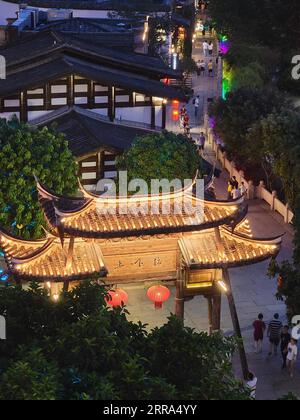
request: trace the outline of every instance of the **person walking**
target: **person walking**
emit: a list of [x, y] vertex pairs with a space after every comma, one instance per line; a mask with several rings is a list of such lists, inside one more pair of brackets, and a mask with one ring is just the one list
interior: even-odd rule
[[209, 45], [207, 41], [205, 40], [203, 43], [203, 53], [206, 58], [208, 55]]
[[232, 200], [232, 196], [233, 188], [232, 184], [229, 180], [228, 185], [228, 200]]
[[200, 96], [198, 95], [194, 100], [195, 116], [196, 119], [198, 116], [199, 109], [200, 105]]
[[206, 139], [205, 135], [202, 131], [200, 134], [199, 142], [200, 150], [203, 153], [204, 152]]
[[242, 197], [246, 196], [247, 192], [247, 189], [244, 182], [242, 182], [240, 188], [240, 193]]
[[253, 324], [254, 332], [254, 344], [256, 353], [262, 353], [264, 334], [266, 329], [266, 325], [263, 320], [264, 318], [263, 314], [259, 313], [257, 320], [255, 320]]
[[275, 313], [273, 320], [270, 323], [268, 329], [268, 335], [270, 343], [270, 347], [269, 356], [273, 355], [277, 356], [278, 350], [278, 348], [280, 341], [282, 329], [283, 326], [281, 321], [279, 319], [279, 314]]
[[295, 365], [297, 360], [298, 350], [297, 346], [297, 342], [296, 340], [292, 338], [290, 341], [289, 345], [288, 343], [287, 361], [287, 365], [289, 372], [291, 378], [295, 377], [294, 376]]
[[208, 69], [209, 77], [213, 77], [213, 62], [211, 59], [208, 64]]
[[240, 198], [240, 191], [238, 187], [236, 189], [236, 185], [234, 188], [233, 186], [232, 196], [233, 200], [238, 200], [236, 199]]
[[187, 135], [191, 134], [190, 133], [190, 126], [189, 124], [190, 120], [188, 114], [186, 113], [184, 117], [183, 123], [184, 133]]
[[256, 393], [257, 389], [258, 379], [253, 373], [249, 372], [247, 376], [246, 386], [250, 391], [251, 398], [256, 399]]
[[197, 75], [199, 78], [201, 74], [202, 60], [198, 60], [196, 64], [197, 66]]
[[203, 77], [205, 74], [206, 64], [204, 60], [202, 59], [203, 60], [198, 60], [197, 65], [197, 75], [200, 76], [202, 75]]
[[187, 110], [185, 106], [183, 106], [180, 111], [180, 128], [184, 128], [184, 119], [187, 114]]
[[232, 184], [233, 189], [238, 189], [239, 187], [239, 186], [236, 176], [233, 176], [230, 180], [231, 186]]
[[290, 342], [291, 338], [291, 336], [289, 332], [289, 327], [287, 326], [285, 326], [281, 334], [281, 344], [280, 342], [281, 351], [283, 362], [282, 369], [285, 369], [287, 365], [288, 346]]
[[209, 56], [212, 56], [213, 54], [213, 49], [214, 47], [212, 41], [210, 41], [208, 45], [208, 50]]

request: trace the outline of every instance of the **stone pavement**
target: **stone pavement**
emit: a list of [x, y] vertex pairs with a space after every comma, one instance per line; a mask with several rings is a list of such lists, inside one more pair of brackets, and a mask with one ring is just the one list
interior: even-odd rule
[[[285, 304], [276, 300], [276, 281], [267, 278], [268, 261], [256, 265], [230, 270], [233, 290], [250, 368], [258, 377], [257, 400], [270, 400], [277, 399], [290, 392], [294, 392], [300, 396], [300, 362], [294, 379], [290, 379], [286, 371], [281, 371], [281, 356], [268, 358], [268, 346], [267, 339], [265, 339], [263, 354], [258, 355], [254, 353], [252, 324], [260, 311], [264, 314], [266, 323], [271, 320], [275, 312], [279, 313], [282, 321], [286, 322], [285, 315], [286, 311]], [[255, 237], [271, 237], [285, 233], [282, 250], [279, 256], [279, 260], [291, 259], [292, 253], [293, 232], [291, 227], [284, 224], [280, 216], [270, 211], [265, 203], [259, 200], [249, 201], [249, 213], [248, 217]], [[170, 313], [174, 312], [174, 288], [171, 288], [172, 296], [160, 311], [155, 310], [152, 304], [146, 297], [146, 288], [133, 286], [130, 290], [130, 299], [128, 305], [131, 320], [138, 321], [148, 324], [149, 329], [165, 323]], [[195, 94], [201, 97], [201, 112], [197, 119], [194, 116], [194, 108], [191, 100], [187, 108], [191, 118], [192, 134], [197, 136], [203, 124], [203, 116], [207, 108], [207, 99], [220, 95], [221, 66], [215, 69], [214, 78], [193, 76], [193, 85]], [[185, 304], [185, 324], [199, 331], [206, 331], [208, 327], [207, 315], [208, 311], [206, 299], [197, 297]], [[233, 334], [233, 329], [227, 299], [223, 295], [222, 310], [222, 328], [225, 334]], [[216, 194], [219, 199], [227, 199], [227, 188], [228, 174], [223, 172], [220, 178], [215, 181]], [[196, 61], [203, 56], [201, 40], [197, 39], [194, 50], [194, 57]], [[242, 379], [242, 375], [239, 358], [237, 354], [234, 358], [234, 366], [237, 377]], [[215, 158], [213, 151], [206, 144], [205, 157], [214, 162]], [[168, 128], [179, 133], [178, 124], [170, 123]]]

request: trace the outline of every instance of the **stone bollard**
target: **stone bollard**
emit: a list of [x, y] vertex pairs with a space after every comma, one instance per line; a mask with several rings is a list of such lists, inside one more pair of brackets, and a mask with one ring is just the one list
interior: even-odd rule
[[240, 170], [239, 173], [239, 181], [241, 184], [244, 180], [245, 182], [245, 174], [243, 170]]
[[286, 205], [286, 209], [284, 219], [285, 223], [287, 223], [288, 224], [290, 220], [289, 221], [290, 217], [289, 218], [290, 214], [290, 208], [288, 202]]
[[259, 199], [263, 199], [263, 189], [265, 189], [265, 185], [264, 181], [260, 181], [258, 189], [258, 193], [257, 195]]
[[222, 155], [222, 161], [221, 159], [222, 168], [225, 169], [226, 167], [227, 152], [226, 154], [225, 150]]
[[272, 197], [271, 210], [274, 211], [275, 211], [275, 204], [277, 196], [277, 191], [273, 190], [275, 191], [272, 191]]
[[247, 198], [250, 200], [254, 200], [252, 199], [256, 198], [255, 193], [255, 186], [252, 180], [251, 179], [248, 183], [248, 185]]
[[236, 167], [236, 165], [234, 161], [231, 161], [230, 164], [230, 177], [233, 177], [235, 173]]

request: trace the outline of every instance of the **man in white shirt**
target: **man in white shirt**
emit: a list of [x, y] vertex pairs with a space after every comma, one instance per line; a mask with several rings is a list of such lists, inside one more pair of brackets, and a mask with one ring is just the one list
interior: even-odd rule
[[203, 44], [203, 53], [205, 57], [207, 57], [209, 53], [208, 54], [209, 45], [207, 41], [204, 41]]
[[234, 188], [232, 192], [232, 196], [233, 200], [238, 200], [236, 199], [240, 198], [240, 190], [238, 188]]
[[194, 102], [195, 112], [195, 116], [197, 119], [200, 103], [200, 97], [199, 95], [195, 98]]
[[292, 338], [288, 346], [287, 362], [287, 366], [290, 374], [290, 377], [293, 378], [294, 376], [295, 365], [297, 360], [298, 350], [297, 345], [297, 341], [293, 339]]
[[258, 379], [255, 375], [249, 372], [248, 375], [248, 379], [246, 383], [247, 388], [250, 390], [250, 394], [253, 399], [256, 399], [256, 394]]

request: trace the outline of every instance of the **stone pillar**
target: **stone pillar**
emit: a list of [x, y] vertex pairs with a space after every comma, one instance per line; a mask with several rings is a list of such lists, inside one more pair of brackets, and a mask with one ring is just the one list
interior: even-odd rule
[[225, 170], [226, 167], [226, 165], [227, 153], [225, 152], [223, 152], [222, 160], [221, 164], [222, 162], [222, 166]]
[[213, 301], [211, 296], [209, 296], [208, 298], [207, 296], [208, 310], [208, 319], [209, 323], [208, 334], [211, 335], [212, 335], [213, 331]]
[[251, 200], [255, 198], [255, 186], [252, 180], [251, 179], [248, 183], [248, 186], [247, 197], [250, 201]]
[[236, 165], [234, 161], [231, 161], [230, 170], [230, 177], [233, 177], [235, 173]]
[[277, 191], [273, 190], [275, 191], [272, 191], [272, 197], [271, 210], [274, 211], [275, 211], [275, 201], [277, 197]]
[[265, 185], [264, 181], [260, 181], [258, 189], [258, 193], [257, 195], [259, 199], [262, 199], [263, 197], [263, 189], [265, 189]]
[[219, 332], [221, 329], [221, 314], [222, 298], [221, 293], [217, 293], [219, 294], [215, 294], [212, 299], [212, 328], [213, 332]]
[[286, 209], [284, 219], [285, 223], [289, 223], [290, 215], [290, 211], [291, 211], [288, 202], [286, 205]]
[[177, 278], [176, 283], [175, 302], [175, 315], [183, 321], [184, 321], [184, 281], [182, 277], [183, 276], [181, 276]]
[[175, 295], [175, 315], [183, 321], [184, 321], [184, 295], [185, 275], [186, 275], [185, 271], [182, 266], [182, 256], [180, 251], [178, 249], [177, 254], [177, 276], [175, 286], [176, 286]]

